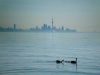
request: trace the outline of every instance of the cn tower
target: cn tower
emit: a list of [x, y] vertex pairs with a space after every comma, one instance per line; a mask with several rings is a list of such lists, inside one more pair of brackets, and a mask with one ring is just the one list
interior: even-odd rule
[[52, 20], [52, 28], [53, 30], [53, 25], [54, 21], [53, 23], [53, 17]]

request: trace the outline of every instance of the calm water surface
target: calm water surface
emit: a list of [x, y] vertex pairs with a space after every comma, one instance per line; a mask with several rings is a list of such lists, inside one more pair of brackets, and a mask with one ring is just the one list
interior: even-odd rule
[[[4, 32], [0, 32], [0, 75], [100, 75], [100, 33], [52, 33], [22, 33]], [[57, 59], [62, 60], [75, 60], [76, 56], [78, 59], [77, 67], [76, 68], [76, 64], [64, 63], [64, 65], [62, 64], [56, 64], [56, 62], [55, 62]]]

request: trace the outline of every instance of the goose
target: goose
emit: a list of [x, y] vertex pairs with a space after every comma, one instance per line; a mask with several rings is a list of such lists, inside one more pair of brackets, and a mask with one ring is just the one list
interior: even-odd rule
[[56, 60], [56, 63], [59, 64], [63, 62], [65, 60], [59, 61], [61, 60]]
[[76, 61], [71, 61], [72, 64], [76, 64], [77, 63], [77, 59], [76, 57]]

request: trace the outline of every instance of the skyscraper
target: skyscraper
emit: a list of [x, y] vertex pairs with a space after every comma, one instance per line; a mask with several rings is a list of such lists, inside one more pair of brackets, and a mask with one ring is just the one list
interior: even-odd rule
[[62, 26], [61, 30], [64, 30], [64, 27]]
[[16, 24], [14, 24], [14, 30], [16, 30]]

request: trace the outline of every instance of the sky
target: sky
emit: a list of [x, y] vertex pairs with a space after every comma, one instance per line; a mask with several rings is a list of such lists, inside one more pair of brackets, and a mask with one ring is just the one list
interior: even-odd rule
[[5, 28], [9, 27], [13, 28], [13, 25], [16, 24], [16, 28], [20, 28], [24, 29], [35, 28], [37, 25], [40, 29], [43, 25], [44, 24], [46, 24], [52, 27], [52, 18], [53, 16], [54, 25], [57, 28], [64, 26], [64, 29], [68, 28], [71, 29], [76, 29], [78, 31], [100, 31], [100, 0], [0, 0], [0, 26]]

